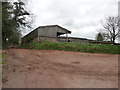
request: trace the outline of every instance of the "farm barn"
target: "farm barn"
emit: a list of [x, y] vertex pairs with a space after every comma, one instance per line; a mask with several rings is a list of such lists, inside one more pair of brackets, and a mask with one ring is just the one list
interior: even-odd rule
[[[106, 44], [112, 44], [112, 42], [108, 41], [100, 41], [92, 40], [84, 38], [74, 37], [68, 37], [68, 34], [72, 34], [70, 33], [72, 32], [58, 25], [51, 25], [47, 26], [41, 26], [37, 28], [22, 38], [22, 44], [25, 43], [33, 42], [48, 41], [59, 42], [63, 42], [78, 43], [90, 43], [97, 44], [101, 43]], [[65, 35], [64, 37], [60, 35]]]
[[31, 32], [22, 38], [22, 43], [26, 43], [34, 41], [39, 41], [37, 42], [42, 41], [53, 41], [57, 42], [61, 41], [61, 37], [59, 36], [66, 34], [66, 37], [64, 38], [64, 42], [68, 42], [68, 34], [72, 34], [70, 33], [72, 32], [58, 25], [52, 25], [50, 26], [41, 26]]

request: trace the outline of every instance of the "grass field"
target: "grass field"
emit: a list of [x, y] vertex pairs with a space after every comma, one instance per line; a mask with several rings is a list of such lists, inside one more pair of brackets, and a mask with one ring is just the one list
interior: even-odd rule
[[120, 46], [113, 45], [101, 44], [85, 44], [81, 43], [83, 44], [79, 43], [68, 43], [54, 42], [31, 42], [33, 43], [25, 44], [24, 44], [19, 47], [24, 48], [36, 49], [47, 50], [57, 50], [72, 51], [79, 52], [94, 53], [98, 53], [113, 54], [120, 54]]

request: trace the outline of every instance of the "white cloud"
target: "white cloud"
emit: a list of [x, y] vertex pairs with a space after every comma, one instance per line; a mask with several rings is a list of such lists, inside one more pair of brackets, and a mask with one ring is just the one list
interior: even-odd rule
[[101, 28], [100, 25], [100, 21], [104, 19], [105, 17], [113, 15], [117, 15], [117, 4], [119, 0], [29, 0], [27, 6], [35, 16], [35, 21], [34, 23], [35, 27], [41, 26], [44, 25], [50, 25], [57, 24], [62, 26], [72, 31], [72, 34], [69, 36], [77, 36], [83, 38], [89, 38], [94, 39], [98, 29]]

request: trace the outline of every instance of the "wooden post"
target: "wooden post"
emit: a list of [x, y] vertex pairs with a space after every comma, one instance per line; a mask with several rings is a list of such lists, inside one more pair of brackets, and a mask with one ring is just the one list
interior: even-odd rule
[[58, 41], [60, 41], [60, 35], [58, 35]]
[[68, 31], [66, 34], [66, 40], [68, 43]]
[[38, 33], [38, 43], [40, 41], [40, 37]]

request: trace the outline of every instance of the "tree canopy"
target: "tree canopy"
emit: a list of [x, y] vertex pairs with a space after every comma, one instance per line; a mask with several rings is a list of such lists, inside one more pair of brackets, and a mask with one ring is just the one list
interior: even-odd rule
[[14, 2], [6, 1], [8, 2], [2, 2], [2, 42], [3, 48], [8, 46], [10, 45], [14, 45], [18, 44], [19, 39], [21, 35], [21, 31], [20, 28], [23, 27], [29, 27], [30, 25], [30, 23], [26, 20], [26, 16], [28, 16], [31, 14], [25, 9], [24, 5], [25, 7], [25, 3], [20, 1]]
[[101, 34], [103, 33], [98, 33], [96, 36], [96, 40], [99, 41], [103, 41], [104, 39], [103, 35]]

